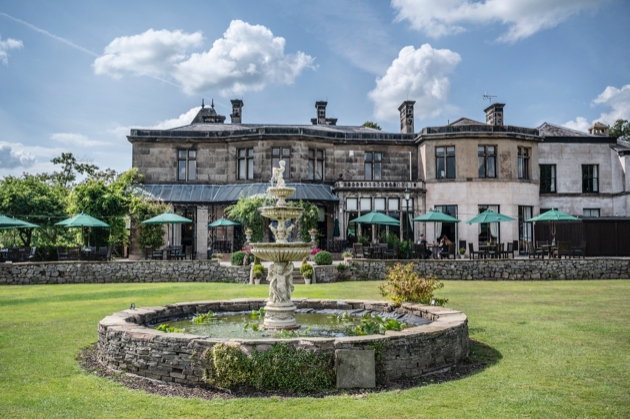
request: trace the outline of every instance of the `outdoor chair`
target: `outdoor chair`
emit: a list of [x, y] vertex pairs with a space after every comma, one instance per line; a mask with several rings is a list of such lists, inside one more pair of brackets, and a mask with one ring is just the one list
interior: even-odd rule
[[111, 259], [111, 248], [114, 246], [108, 246], [104, 247], [99, 247], [98, 252], [95, 253], [94, 258], [95, 260], [104, 261]]
[[183, 252], [182, 247], [181, 245], [172, 246], [172, 247], [170, 251], [170, 257], [171, 259], [180, 260], [184, 259], [186, 255]]
[[145, 258], [145, 260], [149, 260], [152, 259], [153, 252], [152, 247], [153, 246], [145, 246], [144, 252]]
[[440, 253], [439, 254], [441, 258], [444, 258], [449, 259], [452, 255], [454, 260], [455, 258], [455, 245], [454, 243], [450, 243], [447, 248], [445, 252], [445, 250], [440, 251]]
[[581, 241], [580, 245], [575, 247], [571, 247], [571, 256], [579, 258], [580, 257], [585, 258], [585, 255], [586, 241]]
[[79, 260], [80, 258], [80, 248], [78, 247], [71, 247], [73, 248], [68, 248], [67, 253], [67, 259], [70, 260]]
[[560, 241], [558, 242], [557, 253], [557, 257], [561, 259], [563, 255], [566, 259], [567, 258], [571, 256], [571, 242], [569, 241]]
[[503, 251], [503, 248], [502, 251], [502, 256], [504, 256], [506, 258], [514, 258], [514, 243], [512, 242], [508, 242], [507, 245], [507, 250]]
[[68, 260], [68, 253], [67, 248], [63, 247], [57, 247], [58, 259], [58, 261]]
[[353, 246], [353, 251], [352, 251], [354, 259], [355, 258], [364, 258], [364, 252], [363, 245], [360, 243], [354, 243]]
[[485, 254], [484, 252], [480, 251], [476, 251], [475, 252], [473, 243], [471, 242], [472, 243], [468, 243], [469, 251], [469, 258], [471, 259], [475, 259], [475, 254], [477, 258], [477, 259], [481, 259]]
[[545, 253], [543, 249], [539, 248], [534, 248], [534, 247], [532, 242], [528, 242], [526, 243], [528, 256], [531, 260], [531, 258], [540, 258], [544, 259], [544, 257]]
[[[382, 255], [384, 259], [397, 259], [398, 257], [398, 244], [394, 244], [393, 248], [391, 249], [387, 248], [383, 248]], [[383, 246], [387, 246], [386, 244]]]
[[17, 248], [10, 248], [9, 247], [7, 255], [7, 260], [13, 262], [11, 263], [15, 263], [19, 261], [19, 249]]
[[185, 247], [185, 255], [184, 259], [187, 259], [192, 260], [192, 253], [193, 247], [189, 245], [188, 245], [186, 246]]
[[26, 258], [27, 261], [31, 262], [35, 261], [36, 257], [36, 253], [37, 247], [31, 247], [31, 248], [30, 252]]

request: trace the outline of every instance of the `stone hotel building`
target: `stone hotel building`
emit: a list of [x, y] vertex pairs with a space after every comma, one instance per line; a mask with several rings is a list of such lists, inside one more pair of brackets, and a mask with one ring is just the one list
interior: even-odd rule
[[[630, 236], [630, 226], [627, 222], [630, 206], [630, 146], [608, 136], [608, 127], [595, 122], [588, 134], [547, 123], [535, 128], [518, 127], [504, 124], [504, 104], [495, 103], [485, 109], [485, 122], [461, 118], [445, 126], [414, 129], [414, 100], [400, 104], [400, 133], [389, 133], [366, 127], [337, 125], [337, 119], [325, 117], [327, 102], [315, 102], [316, 116], [307, 124], [284, 125], [243, 123], [243, 100], [233, 99], [230, 123], [211, 106], [203, 106], [190, 125], [166, 130], [132, 129], [128, 138], [133, 148], [133, 164], [144, 177], [144, 189], [154, 198], [172, 204], [177, 213], [193, 219], [194, 224], [173, 227], [172, 243], [193, 246], [198, 259], [202, 259], [218, 237], [216, 231], [208, 230], [207, 224], [223, 216], [224, 209], [238, 200], [239, 196], [263, 193], [269, 185], [272, 170], [281, 159], [286, 161], [285, 181], [297, 190], [292, 199], [309, 200], [320, 208], [319, 228], [324, 248], [364, 234], [375, 240], [383, 230], [417, 241], [421, 232], [426, 232], [429, 242], [443, 233], [456, 242], [473, 243], [475, 248], [488, 241], [517, 242], [520, 251], [536, 234], [543, 236], [546, 232], [524, 221], [551, 207], [582, 218], [578, 234], [601, 230], [602, 224], [590, 224], [586, 221], [607, 221], [606, 228], [618, 235]], [[517, 222], [485, 225], [413, 223], [411, 219], [432, 209], [443, 211], [464, 221], [486, 209], [490, 208], [514, 218]], [[349, 221], [370, 211], [380, 211], [400, 220], [400, 227], [357, 226]], [[242, 233], [240, 228], [228, 228], [229, 239], [240, 245]], [[614, 252], [630, 252], [630, 243], [616, 243]], [[334, 219], [339, 221], [341, 236], [333, 238]]]

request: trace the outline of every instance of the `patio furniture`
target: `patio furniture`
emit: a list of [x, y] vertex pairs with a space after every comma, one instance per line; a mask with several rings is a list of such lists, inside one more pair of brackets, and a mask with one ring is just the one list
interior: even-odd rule
[[36, 253], [37, 247], [31, 247], [30, 251], [26, 258], [26, 260], [30, 262], [35, 261], [36, 257]]
[[193, 247], [188, 245], [186, 246], [185, 247], [185, 255], [184, 259], [191, 260], [192, 260], [192, 253]]
[[7, 251], [7, 260], [13, 263], [17, 263], [19, 260], [19, 249], [17, 248], [8, 248]]
[[477, 259], [482, 259], [480, 258], [485, 257], [485, 252], [479, 251], [475, 251], [474, 248], [472, 241], [471, 243], [468, 243], [469, 251], [469, 258], [471, 259], [475, 259], [475, 254], [477, 257]]
[[526, 243], [528, 256], [531, 260], [531, 258], [540, 258], [544, 259], [544, 256], [546, 252], [541, 248], [534, 248], [533, 244], [532, 242], [528, 242]]
[[80, 260], [80, 254], [81, 256], [80, 248], [78, 247], [71, 247], [73, 248], [68, 248], [67, 253], [68, 256], [67, 257], [68, 260]]
[[364, 258], [364, 252], [363, 245], [360, 243], [354, 243], [352, 252], [354, 258]]
[[580, 245], [575, 247], [571, 247], [571, 256], [579, 258], [580, 257], [585, 258], [585, 255], [586, 241], [581, 241]]
[[447, 248], [446, 250], [441, 250], [439, 254], [442, 259], [447, 258], [445, 259], [449, 259], [452, 255], [454, 260], [455, 258], [455, 245], [454, 243], [450, 243]]
[[63, 247], [57, 247], [58, 259], [58, 261], [68, 260], [68, 253], [67, 248]]
[[386, 248], [388, 247], [382, 248], [382, 257], [385, 259], [397, 259], [398, 257], [398, 244], [394, 244], [393, 248], [392, 249]]
[[173, 260], [181, 260], [185, 258], [185, 253], [183, 253], [183, 250], [181, 245], [175, 245], [177, 246], [172, 246], [170, 249], [169, 255], [169, 259]]
[[571, 256], [571, 242], [569, 241], [559, 241], [558, 244], [556, 252], [557, 257], [560, 258], [564, 257], [567, 258]]
[[503, 245], [502, 243], [501, 253], [501, 257], [510, 258], [514, 258], [514, 243], [512, 242], [508, 242], [507, 245], [507, 250], [503, 250]]
[[94, 255], [94, 259], [101, 261], [107, 261], [111, 260], [112, 253], [113, 249], [112, 245], [104, 247], [100, 247], [96, 253]]
[[144, 250], [145, 260], [149, 260], [153, 258], [152, 257], [153, 251], [151, 246], [145, 246]]

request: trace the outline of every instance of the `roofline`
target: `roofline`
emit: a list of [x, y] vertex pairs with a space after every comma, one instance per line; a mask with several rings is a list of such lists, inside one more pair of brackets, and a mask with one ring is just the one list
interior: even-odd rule
[[552, 136], [547, 137], [543, 137], [542, 140], [543, 143], [564, 143], [587, 144], [589, 143], [594, 144], [617, 144], [616, 139], [612, 137], [590, 136], [580, 137], [568, 136], [564, 137], [558, 136], [556, 137]]

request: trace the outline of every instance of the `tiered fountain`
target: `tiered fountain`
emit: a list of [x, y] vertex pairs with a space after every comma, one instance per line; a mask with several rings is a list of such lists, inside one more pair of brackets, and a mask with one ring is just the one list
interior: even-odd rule
[[[280, 160], [279, 168], [273, 168], [272, 186], [267, 189], [269, 194], [277, 198], [276, 206], [263, 207], [259, 209], [263, 217], [277, 221], [277, 227], [269, 226], [276, 239], [275, 243], [251, 243], [251, 252], [262, 260], [272, 261], [268, 278], [270, 283], [269, 296], [265, 309], [264, 325], [266, 329], [296, 329], [300, 327], [295, 321], [295, 312], [296, 308], [291, 299], [293, 288], [293, 261], [298, 261], [311, 254], [311, 244], [302, 242], [288, 242], [288, 237], [294, 227], [290, 220], [299, 218], [304, 210], [303, 208], [287, 206], [285, 199], [294, 194], [295, 188], [286, 187], [283, 177], [285, 162]], [[273, 186], [274, 180], [277, 186]]]

